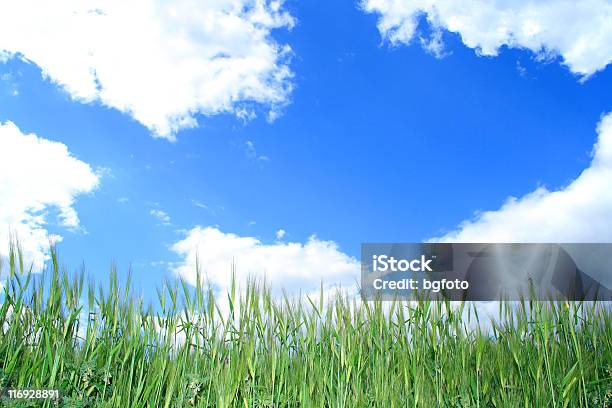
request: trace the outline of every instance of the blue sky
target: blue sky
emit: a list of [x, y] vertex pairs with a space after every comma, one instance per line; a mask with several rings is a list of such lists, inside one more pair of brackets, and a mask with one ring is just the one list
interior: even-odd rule
[[[98, 100], [85, 104], [51, 78], [41, 75], [41, 64], [13, 57], [0, 64], [0, 122], [12, 121], [21, 131], [64, 144], [75, 158], [90, 165], [99, 177], [99, 185], [88, 193], [77, 195], [72, 206], [79, 215], [78, 229], [59, 225], [50, 205], [45, 229], [64, 237], [58, 248], [64, 263], [74, 270], [82, 263], [100, 280], [106, 276], [113, 259], [124, 272], [131, 264], [135, 285], [149, 295], [164, 277], [172, 277], [184, 258], [171, 248], [197, 226], [215, 228], [224, 233], [259, 240], [261, 246], [308, 242], [312, 235], [325, 242], [333, 241], [339, 253], [358, 259], [361, 242], [417, 242], [455, 231], [463, 220], [473, 219], [475, 211], [496, 211], [509, 196], [522, 197], [544, 185], [548, 190], [563, 189], [590, 166], [598, 122], [611, 108], [612, 70], [605, 65], [584, 82], [561, 54], [543, 59], [530, 50], [502, 45], [497, 56], [480, 56], [456, 33], [440, 24], [445, 56], [435, 56], [414, 39], [408, 44], [388, 40], [379, 25], [382, 13], [367, 13], [352, 1], [332, 2], [323, 7], [315, 2], [289, 2], [281, 6], [294, 20], [292, 29], [282, 25], [269, 31], [269, 41], [291, 46], [290, 56], [283, 57], [293, 76], [286, 81], [293, 89], [279, 106], [276, 121], [266, 120], [266, 110], [275, 103], [250, 101], [240, 104], [258, 115], [250, 121], [236, 117], [235, 111], [194, 115], [200, 125], [175, 132], [176, 141], [152, 137], [152, 130], [132, 116]], [[419, 28], [425, 36], [436, 30], [421, 18]], [[281, 238], [274, 235], [281, 229], [287, 232]], [[593, 235], [592, 240], [608, 239]]]

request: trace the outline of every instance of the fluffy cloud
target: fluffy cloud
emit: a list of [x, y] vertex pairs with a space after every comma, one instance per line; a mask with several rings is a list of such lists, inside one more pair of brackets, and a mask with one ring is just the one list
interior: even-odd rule
[[36, 0], [0, 2], [0, 58], [17, 57], [40, 66], [44, 75], [64, 88], [74, 99], [84, 102], [97, 101], [128, 114], [147, 127], [157, 136], [172, 139], [180, 128], [197, 126], [195, 114], [211, 115], [231, 112], [241, 117], [252, 117], [254, 106], [258, 104], [268, 109], [271, 118], [276, 117], [278, 109], [286, 103], [291, 87], [292, 74], [287, 64], [291, 51], [289, 46], [277, 44], [271, 37], [271, 29], [293, 26], [293, 18], [282, 10], [282, 0], [179, 0], [168, 2], [157, 0], [59, 0], [51, 2]]
[[[571, 71], [585, 77], [605, 68], [612, 60], [612, 2], [608, 0], [546, 0], [542, 1], [522, 0], [467, 0], [463, 1], [449, 0], [361, 0], [361, 6], [365, 11], [379, 14], [378, 27], [382, 35], [393, 44], [408, 43], [416, 37], [420, 37], [424, 46], [437, 54], [441, 51], [439, 33], [444, 30], [459, 34], [466, 46], [476, 49], [479, 54], [491, 56], [496, 55], [502, 46], [529, 49], [541, 57], [560, 56]], [[418, 29], [419, 20], [424, 15], [434, 32], [428, 40]]]
[[99, 179], [90, 166], [72, 156], [64, 144], [44, 139], [32, 134], [23, 134], [17, 126], [10, 122], [0, 124], [0, 253], [7, 250], [11, 233], [17, 236], [24, 251], [25, 258], [28, 264], [33, 263], [34, 269], [39, 269], [43, 264], [50, 240], [57, 240], [62, 238], [57, 236], [50, 236], [45, 227], [49, 208], [55, 208], [58, 212], [58, 224], [72, 229], [79, 228], [79, 218], [73, 206], [76, 196], [80, 194], [90, 192], [98, 186]]
[[597, 128], [598, 138], [593, 150], [592, 163], [577, 178], [566, 187], [556, 191], [550, 191], [542, 187], [521, 198], [509, 198], [499, 210], [482, 212], [474, 219], [463, 222], [456, 230], [436, 239], [440, 241], [471, 242], [612, 242], [612, 112], [602, 118]]
[[225, 233], [214, 227], [196, 227], [189, 231], [184, 239], [173, 245], [172, 250], [182, 258], [182, 263], [175, 269], [178, 274], [192, 284], [196, 282], [196, 263], [200, 265], [201, 274], [225, 294], [230, 284], [232, 263], [234, 264], [238, 284], [244, 284], [248, 277], [261, 278], [265, 277], [277, 295], [283, 287], [294, 294], [298, 291], [305, 293], [315, 291], [320, 285], [322, 281], [327, 289], [334, 287], [353, 288], [359, 276], [359, 262], [341, 251], [333, 241], [323, 241], [313, 236], [305, 243], [294, 242], [265, 244], [256, 238], [240, 236], [230, 233]]
[[[200, 266], [202, 277], [219, 289], [219, 296], [216, 300], [221, 314], [225, 316], [229, 314], [229, 303], [227, 295], [230, 291], [232, 264], [235, 265], [235, 272], [237, 287], [240, 293], [249, 278], [264, 278], [271, 286], [273, 296], [278, 300], [283, 296], [283, 289], [289, 295], [311, 296], [314, 301], [318, 301], [321, 282], [323, 282], [323, 297], [327, 302], [340, 291], [355, 300], [354, 305], [361, 305], [361, 299], [357, 294], [360, 275], [360, 264], [358, 260], [342, 252], [333, 241], [322, 241], [313, 236], [305, 243], [282, 243], [278, 241], [267, 245], [255, 238], [225, 233], [214, 227], [196, 227], [186, 233], [186, 237], [172, 246], [172, 250], [183, 260], [173, 270], [192, 285], [196, 284], [196, 263]], [[472, 302], [484, 322], [483, 327], [487, 327], [488, 323], [485, 317], [495, 317], [498, 310], [498, 302]], [[476, 328], [476, 322], [473, 318], [469, 324], [470, 329]], [[389, 310], [390, 303], [383, 302], [383, 310]], [[454, 302], [453, 307], [458, 307], [459, 302]]]

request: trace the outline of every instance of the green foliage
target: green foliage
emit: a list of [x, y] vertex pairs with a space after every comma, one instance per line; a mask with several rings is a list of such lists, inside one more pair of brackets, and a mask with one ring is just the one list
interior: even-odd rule
[[478, 318], [471, 305], [442, 302], [366, 302], [340, 295], [325, 300], [322, 291], [317, 297], [274, 299], [269, 288], [252, 281], [240, 293], [234, 284], [228, 294], [216, 300], [214, 291], [199, 281], [195, 289], [183, 283], [158, 289], [160, 310], [154, 311], [131, 293], [129, 283], [121, 286], [113, 270], [105, 289], [85, 284], [83, 271], [72, 276], [61, 270], [54, 250], [48, 275], [36, 278], [24, 268], [17, 249], [13, 248], [8, 260], [10, 278], [5, 282], [0, 307], [0, 385], [15, 388], [60, 388], [63, 401], [27, 404], [3, 399], [5, 406], [137, 407], [609, 407], [612, 402], [612, 322], [609, 304], [536, 302], [500, 303], [499, 317], [486, 328], [472, 320]]

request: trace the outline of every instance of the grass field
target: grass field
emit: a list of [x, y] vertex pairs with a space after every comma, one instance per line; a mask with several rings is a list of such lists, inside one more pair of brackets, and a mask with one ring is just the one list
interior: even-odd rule
[[515, 307], [501, 303], [497, 320], [485, 328], [471, 330], [478, 318], [468, 304], [452, 306], [447, 303], [362, 302], [341, 296], [326, 300], [322, 297], [273, 299], [269, 289], [252, 283], [244, 291], [233, 290], [222, 299], [230, 311], [221, 311], [210, 288], [200, 284], [196, 289], [180, 283], [159, 289], [159, 307], [154, 310], [131, 293], [129, 281], [121, 285], [112, 271], [105, 290], [86, 283], [84, 273], [68, 274], [61, 270], [55, 253], [45, 277], [25, 273], [17, 250], [10, 252], [3, 275], [11, 275], [4, 285], [0, 310], [0, 381], [3, 388], [60, 388], [62, 401], [29, 402], [2, 399], [2, 406], [186, 407], [607, 407], [612, 406], [612, 314], [610, 305], [525, 302]]

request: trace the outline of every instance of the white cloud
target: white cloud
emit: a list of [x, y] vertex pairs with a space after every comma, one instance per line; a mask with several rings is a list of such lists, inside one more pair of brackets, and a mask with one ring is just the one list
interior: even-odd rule
[[434, 240], [441, 241], [474, 242], [612, 242], [612, 112], [603, 117], [597, 128], [598, 139], [594, 147], [592, 162], [575, 180], [565, 187], [555, 191], [539, 188], [521, 198], [510, 197], [500, 209], [480, 213], [472, 220], [465, 221], [455, 230]]
[[[358, 286], [360, 275], [360, 264], [358, 260], [342, 252], [334, 241], [322, 241], [313, 236], [305, 243], [298, 242], [265, 244], [256, 238], [229, 233], [225, 233], [214, 227], [203, 228], [198, 226], [187, 232], [186, 237], [172, 246], [172, 249], [182, 260], [174, 266], [174, 271], [192, 285], [196, 284], [196, 264], [199, 264], [202, 278], [214, 285], [220, 291], [215, 301], [223, 317], [229, 314], [229, 303], [227, 294], [231, 291], [231, 270], [234, 263], [238, 294], [242, 295], [248, 278], [265, 278], [271, 289], [273, 297], [278, 301], [283, 295], [283, 288], [289, 296], [301, 295], [310, 297], [314, 301], [318, 303], [322, 281], [324, 305], [339, 293], [356, 300], [354, 305], [361, 305], [361, 299], [358, 295]], [[498, 307], [496, 302], [472, 302], [487, 328], [486, 317], [495, 317]], [[467, 326], [473, 330], [477, 325], [473, 318]], [[383, 302], [382, 309], [387, 311], [390, 304]], [[453, 307], [458, 307], [458, 303], [453, 303]]]
[[150, 215], [156, 218], [160, 221], [162, 225], [166, 226], [171, 225], [171, 221], [170, 217], [165, 211], [158, 209], [154, 209], [150, 210]]
[[99, 183], [99, 177], [88, 164], [73, 157], [64, 144], [44, 139], [33, 134], [24, 134], [11, 122], [0, 124], [0, 252], [7, 251], [9, 242], [9, 231], [16, 235], [23, 249], [27, 264], [33, 263], [35, 269], [39, 269], [43, 264], [50, 240], [58, 240], [62, 237], [50, 235], [45, 228], [49, 209], [54, 208], [58, 210], [58, 223], [73, 230], [79, 227], [79, 218], [73, 206], [76, 196], [93, 191]]
[[529, 49], [541, 57], [560, 56], [571, 71], [582, 76], [588, 76], [606, 67], [612, 60], [612, 2], [608, 0], [544, 0], [540, 1], [524, 0], [467, 0], [463, 1], [449, 0], [361, 0], [361, 6], [365, 11], [379, 15], [378, 27], [383, 37], [393, 44], [408, 44], [416, 37], [422, 37], [417, 24], [424, 15], [433, 31], [432, 40], [424, 42], [433, 53], [442, 50], [436, 36], [443, 29], [460, 35], [464, 44], [482, 55], [495, 56], [502, 46]]
[[213, 115], [221, 113], [233, 113], [243, 118], [254, 104], [260, 104], [274, 114], [287, 102], [292, 86], [291, 81], [292, 73], [288, 65], [291, 52], [289, 45], [279, 44], [272, 39], [271, 30], [278, 28], [290, 28], [294, 23], [293, 18], [282, 9], [282, 0], [178, 0], [170, 2], [155, 0], [61, 0], [50, 2], [40, 0], [0, 1], [0, 53], [5, 59], [16, 56], [39, 66], [45, 76], [57, 83], [75, 99], [85, 103], [97, 101], [128, 114], [151, 130], [157, 136], [172, 139], [179, 129], [197, 126], [195, 114]]
[[294, 294], [298, 292], [304, 293], [316, 291], [322, 281], [327, 289], [333, 287], [354, 288], [356, 281], [359, 277], [359, 262], [354, 258], [342, 252], [333, 241], [323, 241], [313, 236], [305, 243], [294, 242], [265, 244], [256, 238], [221, 232], [218, 228], [210, 227], [203, 228], [198, 226], [189, 231], [185, 238], [172, 246], [172, 250], [182, 258], [182, 263], [174, 270], [191, 284], [196, 284], [196, 263], [199, 263], [202, 275], [210, 280], [223, 294], [227, 293], [230, 284], [232, 263], [235, 263], [237, 283], [243, 285], [248, 277], [265, 278], [271, 285], [276, 295], [283, 288]]
[[286, 231], [283, 229], [279, 229], [279, 231], [278, 229], [275, 235], [278, 240], [282, 239], [286, 235]]

